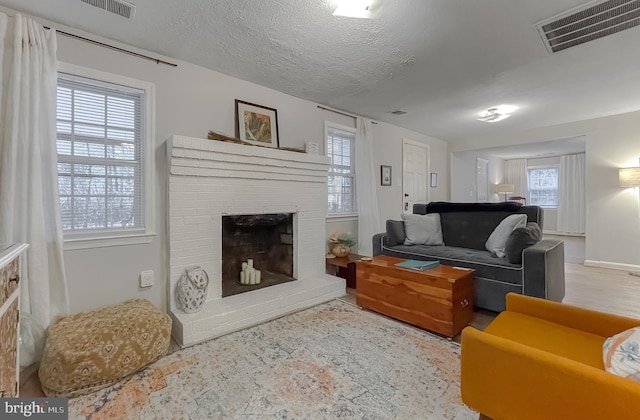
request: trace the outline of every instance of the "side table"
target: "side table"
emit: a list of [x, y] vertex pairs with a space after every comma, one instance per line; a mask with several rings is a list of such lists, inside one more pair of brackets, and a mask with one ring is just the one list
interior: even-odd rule
[[364, 256], [352, 253], [351, 253], [345, 257], [326, 258], [326, 273], [346, 279], [346, 286], [349, 288], [356, 289], [356, 266], [355, 262], [360, 260]]

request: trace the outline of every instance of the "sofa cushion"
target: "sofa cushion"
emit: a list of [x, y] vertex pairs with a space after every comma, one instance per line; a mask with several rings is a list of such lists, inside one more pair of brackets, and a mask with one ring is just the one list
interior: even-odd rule
[[634, 327], [606, 339], [603, 348], [604, 367], [607, 371], [616, 375], [638, 381], [640, 381], [640, 327]]
[[527, 248], [539, 242], [542, 238], [542, 233], [537, 223], [533, 222], [529, 222], [523, 227], [518, 227], [512, 231], [505, 245], [505, 253], [508, 260], [513, 263], [520, 264], [522, 263], [522, 252]]
[[504, 212], [462, 212], [458, 213], [441, 213], [440, 215], [444, 244], [450, 246], [468, 248], [479, 250], [486, 250], [485, 245], [488, 238], [499, 223], [506, 217], [513, 213]]
[[603, 370], [602, 350], [605, 338], [598, 335], [582, 331], [559, 324], [516, 312], [507, 311], [501, 313], [484, 331], [484, 332], [535, 348], [556, 355], [598, 368]]
[[523, 214], [514, 214], [507, 217], [501, 221], [491, 234], [485, 243], [486, 249], [501, 258], [505, 257], [505, 249], [506, 243], [514, 229], [518, 227], [525, 226], [527, 221], [527, 216]]
[[404, 226], [405, 236], [404, 245], [443, 245], [442, 232], [440, 221], [440, 215], [435, 213], [425, 215], [403, 214], [401, 216], [404, 222]]
[[391, 220], [386, 220], [386, 241], [387, 245], [392, 246], [403, 244], [405, 240], [405, 230], [403, 221]]
[[475, 250], [467, 248], [444, 246], [410, 245], [399, 245], [394, 247], [385, 246], [383, 254], [402, 258], [420, 260], [438, 260], [441, 264], [455, 266], [459, 266], [476, 270], [475, 277], [489, 279], [511, 284], [522, 286], [522, 266], [510, 263], [506, 258], [499, 258], [485, 250]]

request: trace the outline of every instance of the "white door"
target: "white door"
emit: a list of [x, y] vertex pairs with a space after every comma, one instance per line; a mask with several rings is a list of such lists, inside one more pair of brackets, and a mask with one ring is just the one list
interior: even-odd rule
[[489, 188], [488, 181], [488, 168], [489, 160], [481, 158], [477, 158], [476, 187], [476, 198], [477, 202], [488, 202], [488, 192]]
[[429, 200], [429, 193], [427, 180], [429, 171], [429, 146], [424, 144], [413, 141], [407, 139], [403, 139], [403, 213], [412, 213], [414, 203], [427, 203]]

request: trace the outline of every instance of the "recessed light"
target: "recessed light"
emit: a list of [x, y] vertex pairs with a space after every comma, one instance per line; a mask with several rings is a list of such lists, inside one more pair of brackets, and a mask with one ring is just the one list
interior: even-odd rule
[[488, 122], [497, 122], [505, 119], [511, 116], [511, 113], [518, 109], [518, 107], [513, 105], [499, 105], [490, 108], [480, 113], [480, 118], [478, 118], [479, 121]]
[[338, 0], [336, 8], [332, 15], [347, 17], [375, 19], [379, 17], [382, 10], [388, 0]]

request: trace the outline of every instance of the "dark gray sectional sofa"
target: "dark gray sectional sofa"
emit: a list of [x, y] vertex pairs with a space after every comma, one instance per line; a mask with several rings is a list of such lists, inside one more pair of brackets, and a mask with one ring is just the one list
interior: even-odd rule
[[386, 255], [415, 260], [439, 260], [442, 264], [475, 269], [475, 306], [497, 312], [505, 310], [505, 296], [509, 291], [560, 302], [565, 294], [564, 271], [564, 242], [556, 240], [543, 240], [525, 249], [522, 253], [522, 264], [512, 263], [506, 258], [500, 258], [486, 250], [485, 243], [498, 224], [506, 217], [515, 213], [523, 213], [527, 215], [527, 222], [537, 222], [541, 231], [543, 223], [542, 208], [535, 206], [524, 206], [515, 202], [493, 203], [464, 203], [432, 202], [427, 204], [414, 204], [413, 214], [439, 213], [440, 216], [444, 246], [428, 245], [405, 245], [398, 240], [398, 230], [402, 230], [402, 221], [387, 221], [387, 230], [393, 229], [394, 233], [390, 235], [397, 243], [388, 243], [387, 233], [381, 233], [373, 236], [373, 255]]

